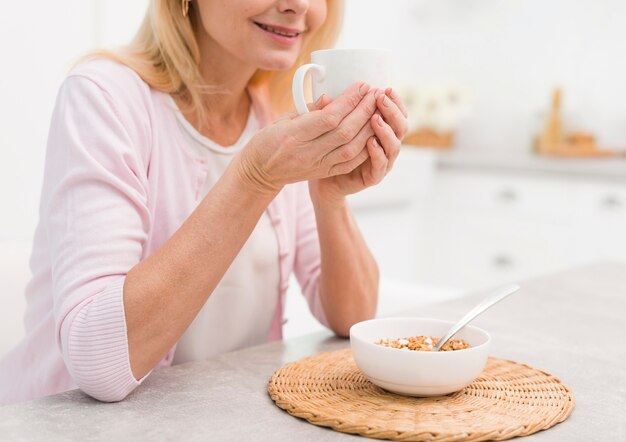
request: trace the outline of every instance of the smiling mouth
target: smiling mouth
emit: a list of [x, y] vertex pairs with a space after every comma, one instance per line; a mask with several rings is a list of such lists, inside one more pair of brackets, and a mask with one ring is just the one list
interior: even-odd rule
[[282, 30], [277, 29], [263, 24], [262, 23], [254, 22], [257, 26], [266, 31], [274, 33], [274, 34], [286, 37], [294, 38], [300, 35], [302, 33], [298, 32], [289, 32]]

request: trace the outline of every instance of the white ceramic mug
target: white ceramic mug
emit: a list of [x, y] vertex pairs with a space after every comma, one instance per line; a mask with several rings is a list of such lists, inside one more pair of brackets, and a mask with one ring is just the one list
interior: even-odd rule
[[364, 81], [372, 88], [385, 88], [389, 86], [389, 60], [390, 56], [388, 51], [377, 49], [330, 49], [311, 52], [311, 59], [312, 63], [300, 66], [295, 73], [292, 84], [292, 92], [295, 106], [299, 114], [308, 112], [304, 91], [304, 80], [307, 73], [311, 70], [312, 95], [315, 102], [323, 93], [333, 99], [340, 95], [351, 85], [359, 81]]

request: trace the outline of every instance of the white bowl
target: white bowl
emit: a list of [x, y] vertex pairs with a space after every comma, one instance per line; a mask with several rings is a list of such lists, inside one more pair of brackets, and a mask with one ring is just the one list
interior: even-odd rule
[[363, 321], [352, 326], [350, 330], [350, 338], [352, 353], [357, 366], [372, 383], [392, 392], [405, 395], [425, 397], [444, 395], [461, 390], [479, 376], [486, 364], [491, 338], [487, 332], [474, 326], [467, 326], [453, 337], [453, 339], [465, 339], [472, 347], [463, 350], [434, 352], [402, 350], [374, 344], [384, 338], [395, 339], [414, 336], [427, 336], [442, 337], [455, 322], [435, 319], [406, 317], [408, 318], [386, 318]]

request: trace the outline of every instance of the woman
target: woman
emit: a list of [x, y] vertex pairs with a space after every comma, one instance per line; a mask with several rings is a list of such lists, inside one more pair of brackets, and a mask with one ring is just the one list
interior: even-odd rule
[[356, 84], [335, 100], [322, 97], [307, 115], [288, 114], [269, 124], [273, 112], [282, 110], [293, 68], [309, 57], [310, 51], [327, 45], [336, 33], [341, 4], [332, 0], [193, 0], [152, 0], [143, 24], [132, 44], [118, 53], [99, 53], [73, 70], [61, 87], [51, 123], [40, 214], [31, 261], [33, 277], [27, 288], [26, 338], [0, 362], [3, 403], [38, 397], [77, 387], [101, 401], [118, 401], [126, 397], [155, 368], [208, 357], [226, 351], [281, 338], [283, 304], [289, 276], [294, 271], [314, 315], [339, 336], [346, 336], [351, 325], [375, 315], [379, 272], [346, 204], [346, 196], [379, 182], [395, 161], [407, 125], [402, 104], [393, 90], [371, 90], [367, 84]]

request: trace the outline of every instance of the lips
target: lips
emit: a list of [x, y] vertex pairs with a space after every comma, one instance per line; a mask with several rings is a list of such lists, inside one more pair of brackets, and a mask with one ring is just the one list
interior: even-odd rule
[[263, 24], [265, 23], [254, 22], [257, 26], [266, 31], [278, 35], [285, 37], [292, 38], [298, 37], [302, 32], [302, 31], [295, 29], [288, 28], [280, 26]]

